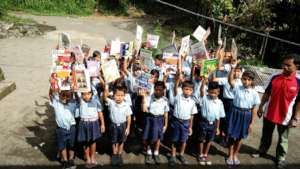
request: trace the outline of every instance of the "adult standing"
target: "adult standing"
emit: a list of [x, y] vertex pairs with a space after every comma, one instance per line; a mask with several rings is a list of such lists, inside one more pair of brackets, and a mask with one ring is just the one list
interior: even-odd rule
[[286, 167], [286, 156], [288, 149], [288, 138], [291, 128], [297, 127], [298, 123], [300, 119], [300, 97], [299, 93], [300, 85], [300, 79], [296, 77], [296, 71], [300, 63], [300, 57], [294, 54], [290, 54], [283, 59], [282, 66], [283, 71], [279, 74], [273, 76], [269, 84], [264, 93], [258, 112], [258, 117], [260, 117], [264, 114], [263, 122], [262, 135], [258, 152], [252, 155], [254, 157], [258, 157], [266, 155], [267, 152], [271, 145], [272, 141], [272, 137], [275, 126], [277, 126], [278, 137], [278, 141], [276, 149], [276, 164], [277, 168], [281, 169]]

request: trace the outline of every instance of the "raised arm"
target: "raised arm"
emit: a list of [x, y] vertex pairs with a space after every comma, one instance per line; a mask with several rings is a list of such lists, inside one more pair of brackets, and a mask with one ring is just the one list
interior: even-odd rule
[[233, 89], [235, 86], [234, 73], [234, 67], [232, 67], [230, 71], [230, 73], [228, 77], [228, 82]]
[[202, 98], [205, 94], [205, 89], [206, 83], [208, 83], [207, 79], [208, 78], [204, 77], [203, 78], [200, 89], [200, 95]]

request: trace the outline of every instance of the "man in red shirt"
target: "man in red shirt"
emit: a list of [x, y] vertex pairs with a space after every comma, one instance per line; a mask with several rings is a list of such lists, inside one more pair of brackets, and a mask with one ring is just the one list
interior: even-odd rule
[[299, 93], [300, 87], [300, 79], [296, 77], [296, 71], [300, 63], [300, 57], [293, 54], [291, 54], [284, 58], [282, 66], [283, 72], [272, 77], [271, 81], [266, 89], [259, 107], [258, 113], [258, 117], [261, 117], [263, 113], [264, 115], [262, 134], [261, 140], [258, 152], [252, 155], [254, 157], [259, 157], [265, 155], [270, 147], [272, 142], [272, 137], [275, 126], [277, 126], [277, 129], [279, 137], [278, 143], [276, 149], [276, 162], [277, 168], [281, 169], [286, 167], [285, 157], [287, 153], [288, 147], [288, 137], [291, 127], [296, 127], [300, 119], [300, 97]]

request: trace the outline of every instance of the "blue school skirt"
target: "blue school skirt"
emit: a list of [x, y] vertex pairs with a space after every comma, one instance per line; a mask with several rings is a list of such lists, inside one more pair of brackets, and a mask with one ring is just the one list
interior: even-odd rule
[[251, 109], [243, 109], [232, 106], [230, 113], [230, 117], [228, 123], [228, 134], [229, 138], [236, 139], [242, 139], [247, 138], [248, 134], [249, 125], [250, 125], [252, 117]]
[[80, 120], [78, 128], [78, 134], [77, 138], [78, 142], [93, 142], [97, 140], [97, 139], [101, 137], [100, 127], [99, 122], [98, 120], [92, 121], [88, 121]]

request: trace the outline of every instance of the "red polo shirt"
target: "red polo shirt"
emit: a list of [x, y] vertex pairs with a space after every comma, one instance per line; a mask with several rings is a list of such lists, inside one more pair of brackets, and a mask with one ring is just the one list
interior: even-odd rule
[[268, 102], [266, 106], [266, 112], [264, 117], [270, 121], [274, 123], [284, 125], [288, 125], [289, 122], [292, 117], [293, 113], [293, 107], [296, 101], [300, 97], [298, 96], [300, 84], [300, 79], [296, 77], [296, 73], [294, 73], [289, 76], [283, 75], [285, 74], [280, 74], [273, 76], [268, 86], [265, 91], [266, 93], [270, 93], [270, 97]]

